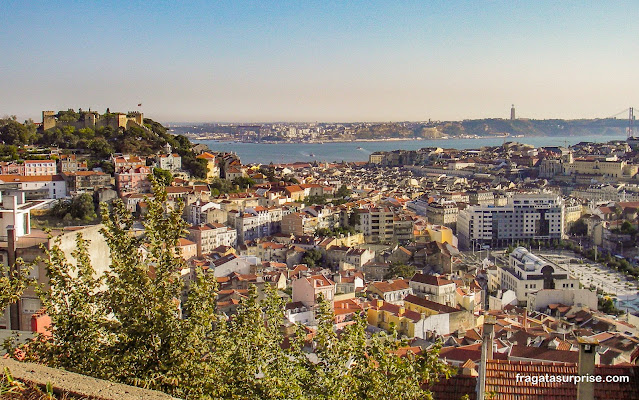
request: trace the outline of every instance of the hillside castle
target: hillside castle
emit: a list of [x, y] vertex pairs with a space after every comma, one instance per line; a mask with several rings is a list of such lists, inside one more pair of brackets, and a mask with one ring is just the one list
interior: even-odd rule
[[88, 128], [94, 129], [109, 126], [115, 129], [122, 128], [127, 129], [133, 126], [138, 126], [144, 128], [143, 121], [143, 113], [137, 111], [133, 111], [126, 113], [117, 113], [101, 114], [95, 111], [80, 111], [78, 121], [61, 120], [58, 117], [59, 114], [54, 111], [42, 111], [42, 130], [47, 130], [58, 127], [73, 126], [77, 129]]

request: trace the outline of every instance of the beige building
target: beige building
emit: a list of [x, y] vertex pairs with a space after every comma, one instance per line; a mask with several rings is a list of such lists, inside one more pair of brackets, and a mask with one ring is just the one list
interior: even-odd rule
[[82, 161], [78, 160], [75, 154], [61, 154], [58, 159], [58, 169], [61, 173], [68, 172], [87, 171], [88, 169], [86, 161]]
[[596, 160], [577, 159], [572, 163], [564, 163], [564, 175], [571, 175], [579, 174], [588, 175], [597, 175], [608, 178], [620, 178], [625, 177], [630, 178], [637, 174], [639, 166], [627, 163], [626, 161], [611, 161], [595, 159]]
[[293, 281], [292, 286], [292, 298], [293, 302], [300, 302], [307, 307], [314, 307], [317, 303], [319, 297], [322, 296], [324, 300], [329, 302], [332, 304], [335, 296], [336, 286], [334, 282], [323, 275], [312, 275], [314, 276], [301, 277]]
[[207, 179], [220, 178], [220, 168], [219, 168], [216, 156], [207, 152], [205, 152], [197, 156], [198, 159], [203, 159], [207, 161]]
[[470, 205], [493, 205], [495, 200], [494, 194], [492, 191], [479, 190], [475, 191], [468, 191], [469, 200]]
[[53, 175], [57, 174], [57, 166], [55, 160], [26, 160], [24, 163], [24, 176], [40, 176]]
[[393, 304], [402, 304], [405, 297], [409, 295], [413, 294], [413, 290], [406, 279], [396, 279], [394, 280], [375, 282], [370, 283], [368, 287], [368, 292], [377, 296], [384, 301]]
[[581, 203], [575, 199], [567, 199], [564, 204], [564, 237], [567, 237], [569, 230], [574, 223], [582, 217], [583, 207]]
[[441, 202], [443, 203], [431, 202], [426, 208], [426, 213], [429, 223], [436, 225], [443, 225], [455, 229], [459, 212], [457, 205], [453, 202]]
[[359, 213], [360, 222], [358, 226], [358, 229], [363, 232], [367, 242], [371, 242], [375, 243], [380, 242], [388, 242], [392, 240], [394, 236], [394, 214], [392, 210], [386, 207], [381, 208], [361, 209], [355, 211]]
[[384, 158], [384, 155], [385, 154], [376, 152], [369, 155], [369, 163], [372, 164], [381, 164]]
[[299, 212], [286, 215], [282, 217], [281, 228], [281, 233], [288, 235], [292, 234], [297, 236], [312, 235], [316, 230], [318, 223], [318, 218], [303, 212]]
[[452, 230], [448, 227], [440, 225], [434, 225], [430, 224], [426, 226], [426, 232], [428, 233], [430, 240], [435, 241], [441, 243], [448, 243], [457, 246], [457, 240], [454, 236]]
[[[111, 261], [109, 247], [100, 231], [104, 225], [94, 225], [72, 230], [67, 232], [53, 231], [52, 236], [42, 231], [33, 230], [24, 236], [20, 236], [13, 242], [8, 239], [6, 231], [0, 240], [0, 260], [5, 266], [12, 265], [17, 258], [22, 258], [27, 265], [44, 256], [41, 245], [50, 249], [54, 244], [56, 239], [60, 239], [60, 248], [64, 253], [69, 263], [75, 263], [74, 251], [77, 249], [76, 240], [77, 233], [81, 233], [84, 239], [89, 241], [88, 250], [91, 264], [97, 275], [103, 275], [110, 267]], [[42, 308], [42, 303], [33, 287], [29, 287], [25, 291], [19, 303], [8, 308], [10, 311], [5, 313], [0, 319], [0, 328], [26, 331], [31, 330], [31, 324], [32, 316]], [[46, 267], [43, 263], [39, 263], [36, 268], [30, 270], [29, 277], [48, 288], [48, 279]]]

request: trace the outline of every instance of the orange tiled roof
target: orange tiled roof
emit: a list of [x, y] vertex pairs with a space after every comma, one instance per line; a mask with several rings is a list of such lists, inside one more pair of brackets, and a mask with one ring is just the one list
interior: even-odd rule
[[[495, 398], [508, 400], [521, 399], [536, 399], [575, 400], [577, 395], [577, 385], [573, 383], [539, 383], [535, 385], [531, 382], [517, 381], [517, 375], [532, 376], [572, 376], [577, 375], [577, 364], [568, 364], [499, 360], [488, 360], [486, 366], [486, 393], [495, 393]], [[639, 366], [597, 366], [594, 374], [603, 376], [616, 375], [630, 376], [630, 383], [599, 383], [594, 385], [594, 398], [598, 400], [627, 399], [639, 399], [639, 387], [636, 383], [639, 379]], [[457, 400], [465, 394], [469, 395], [470, 400], [476, 399], [476, 391], [477, 377], [459, 374], [430, 385], [434, 398], [438, 400]]]
[[396, 291], [401, 290], [405, 290], [409, 288], [408, 281], [403, 279], [398, 279], [391, 282], [382, 281], [369, 284], [380, 292], [384, 293]]

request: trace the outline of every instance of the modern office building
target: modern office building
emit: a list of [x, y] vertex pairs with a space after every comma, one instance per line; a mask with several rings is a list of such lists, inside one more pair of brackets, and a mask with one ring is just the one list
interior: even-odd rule
[[499, 283], [502, 291], [511, 290], [515, 292], [519, 305], [526, 305], [529, 297], [531, 293], [535, 293], [543, 289], [579, 289], [579, 280], [570, 276], [568, 271], [549, 261], [528, 251], [526, 248], [518, 247], [509, 255], [509, 261], [508, 266], [498, 266], [498, 273]]
[[457, 220], [457, 231], [460, 248], [467, 249], [482, 245], [499, 246], [506, 246], [521, 240], [558, 240], [562, 238], [564, 231], [564, 203], [562, 198], [558, 195], [546, 193], [527, 193], [514, 195], [505, 206], [472, 206], [459, 212]]

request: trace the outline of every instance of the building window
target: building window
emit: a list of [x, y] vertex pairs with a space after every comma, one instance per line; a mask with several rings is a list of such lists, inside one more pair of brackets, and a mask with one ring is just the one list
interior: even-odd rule
[[25, 314], [33, 314], [37, 312], [41, 307], [41, 304], [39, 299], [37, 299], [23, 298], [22, 303], [22, 312]]

